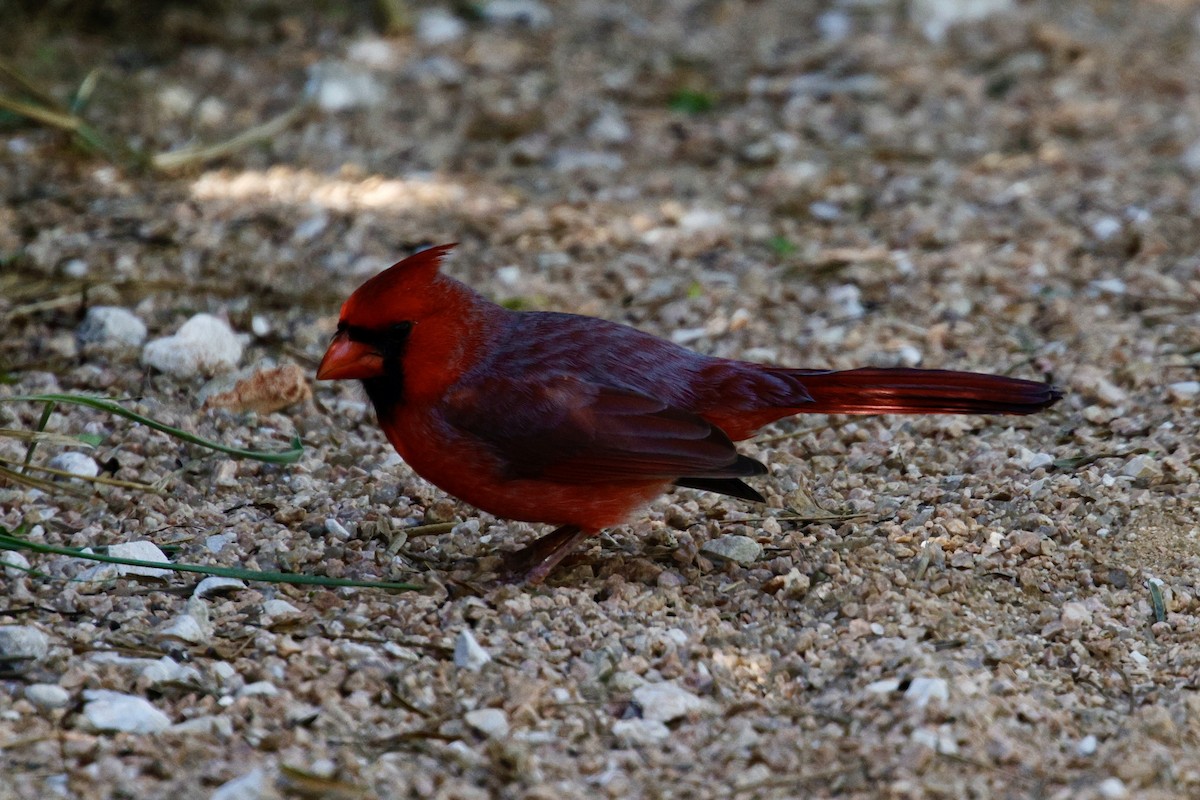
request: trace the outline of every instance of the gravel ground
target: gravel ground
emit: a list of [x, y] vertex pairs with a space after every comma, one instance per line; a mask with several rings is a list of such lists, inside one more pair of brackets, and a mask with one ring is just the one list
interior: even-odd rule
[[[311, 97], [314, 104], [270, 141], [174, 174], [117, 169], [46, 128], [0, 128], [0, 394], [58, 390], [112, 395], [163, 421], [237, 446], [278, 447], [299, 434], [305, 453], [294, 466], [231, 460], [98, 412], [62, 406], [48, 429], [103, 438], [94, 452], [46, 444], [35, 462], [161, 485], [162, 493], [105, 485], [84, 498], [0, 483], [0, 524], [48, 544], [76, 547], [153, 542], [184, 562], [420, 583], [424, 592], [206, 584], [189, 575], [115, 575], [73, 558], [29, 555], [39, 575], [0, 569], [0, 796], [25, 798], [598, 797], [1168, 798], [1200, 796], [1198, 369], [1200, 358], [1200, 6], [1190, 2], [740, 2], [491, 0], [470, 18], [422, 4], [411, 31], [385, 39], [354, 15], [194, 18], [167, 11], [156, 46], [54, 35], [9, 55], [64, 97], [94, 65], [107, 68], [87, 115], [99, 127], [152, 152], [224, 140]], [[478, 514], [415, 477], [390, 450], [356, 386], [308, 384], [343, 299], [363, 278], [421, 245], [458, 240], [448, 272], [512, 306], [576, 311], [624, 321], [706, 352], [808, 367], [922, 364], [1051, 379], [1069, 393], [1052, 411], [1027, 419], [802, 417], [773, 426], [743, 449], [770, 464], [763, 507], [683, 490], [656, 502], [643, 521], [606, 533], [537, 589], [496, 584], [497, 557], [543, 531]], [[264, 403], [230, 395], [228, 378], [201, 393], [210, 373], [298, 364], [267, 376]], [[1, 403], [0, 428], [33, 428], [39, 407]], [[444, 535], [407, 536], [406, 527], [457, 521]], [[22, 458], [24, 443], [0, 437], [0, 458]], [[980, 20], [957, 19], [969, 6], [997, 12]]]

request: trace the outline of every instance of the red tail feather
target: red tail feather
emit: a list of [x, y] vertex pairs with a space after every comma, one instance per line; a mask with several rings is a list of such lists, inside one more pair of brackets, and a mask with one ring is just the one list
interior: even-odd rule
[[877, 414], [894, 413], [1031, 414], [1049, 406], [1063, 397], [1060, 391], [1046, 383], [986, 374], [954, 371], [893, 368], [864, 368], [845, 371], [825, 372], [798, 370], [788, 372], [798, 377], [815, 401], [799, 409], [807, 413], [853, 414]]

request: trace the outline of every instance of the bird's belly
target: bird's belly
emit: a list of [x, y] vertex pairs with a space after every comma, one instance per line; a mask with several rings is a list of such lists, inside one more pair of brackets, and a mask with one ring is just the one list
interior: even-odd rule
[[404, 461], [420, 476], [447, 493], [480, 509], [501, 518], [561, 525], [573, 524], [588, 529], [596, 530], [622, 524], [670, 486], [670, 480], [646, 480], [586, 483], [566, 483], [530, 478], [511, 478], [505, 476], [495, 457], [473, 441], [419, 424], [411, 426], [383, 424], [386, 435]]

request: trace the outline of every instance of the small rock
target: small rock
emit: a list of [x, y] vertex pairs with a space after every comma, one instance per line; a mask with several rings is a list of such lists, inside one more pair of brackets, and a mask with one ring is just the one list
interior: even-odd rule
[[1181, 164], [1185, 171], [1196, 177], [1200, 177], [1200, 138], [1188, 146], [1181, 157]]
[[1073, 633], [1092, 623], [1094, 613], [1082, 602], [1065, 602], [1062, 607], [1060, 620], [1065, 631]]
[[415, 31], [418, 40], [427, 45], [436, 46], [455, 41], [463, 37], [467, 30], [466, 24], [457, 16], [444, 8], [434, 8], [422, 11], [416, 22]]
[[853, 31], [853, 23], [849, 14], [842, 10], [833, 10], [820, 14], [816, 21], [816, 28], [821, 38], [827, 42], [835, 43], [843, 41], [850, 36]]
[[680, 216], [677, 222], [678, 227], [683, 231], [689, 233], [700, 233], [724, 230], [727, 225], [726, 217], [722, 212], [714, 209], [694, 208], [687, 211]]
[[1102, 242], [1110, 240], [1122, 230], [1123, 224], [1121, 220], [1115, 217], [1109, 216], [1104, 216], [1094, 222], [1091, 227], [1091, 232], [1096, 239]]
[[454, 664], [459, 668], [477, 672], [487, 663], [492, 660], [490, 655], [477, 641], [470, 630], [464, 628], [457, 636], [454, 653]]
[[108, 690], [88, 690], [83, 693], [86, 703], [83, 709], [83, 717], [89, 727], [96, 732], [121, 732], [139, 734], [153, 733], [166, 729], [172, 723], [168, 717], [143, 698]]
[[[167, 556], [152, 542], [145, 540], [127, 542], [110, 545], [107, 549], [110, 556], [133, 560], [160, 563], [169, 563]], [[134, 575], [153, 578], [165, 578], [171, 574], [171, 570], [144, 566], [116, 564], [117, 576]]]
[[1144, 454], [1130, 459], [1122, 470], [1122, 475], [1139, 480], [1150, 480], [1161, 475], [1162, 469], [1151, 456]]
[[51, 468], [86, 478], [96, 477], [99, 473], [99, 466], [91, 456], [77, 451], [66, 451], [56, 455], [49, 460], [47, 466]]
[[909, 7], [910, 18], [928, 40], [935, 43], [943, 42], [950, 28], [958, 24], [981, 20], [998, 13], [1008, 12], [1015, 8], [1015, 0], [911, 0]]
[[306, 92], [313, 98], [320, 109], [328, 113], [336, 113], [361, 108], [372, 108], [386, 101], [387, 93], [384, 87], [370, 72], [345, 64], [333, 62], [323, 62], [310, 67]]
[[670, 730], [662, 721], [647, 719], [629, 719], [617, 721], [612, 727], [612, 733], [619, 743], [626, 747], [654, 746], [664, 741], [670, 737]]
[[97, 345], [104, 348], [133, 348], [140, 347], [147, 337], [147, 328], [140, 318], [124, 308], [108, 306], [97, 306], [89, 309], [83, 321], [76, 330], [76, 335], [81, 343]]
[[153, 685], [171, 684], [176, 685], [201, 685], [201, 677], [199, 671], [194, 667], [179, 663], [169, 656], [164, 656], [156, 660], [151, 661], [140, 669], [140, 677]]
[[1096, 736], [1089, 734], [1078, 742], [1075, 749], [1076, 754], [1082, 757], [1088, 757], [1094, 754], [1098, 748], [1098, 741]]
[[490, 0], [481, 9], [483, 18], [491, 23], [501, 25], [519, 25], [535, 29], [544, 28], [552, 22], [552, 14], [547, 6], [536, 0]]
[[936, 730], [928, 728], [916, 728], [910, 735], [911, 740], [944, 755], [956, 755], [958, 751], [958, 744], [949, 732]]
[[15, 662], [40, 660], [47, 655], [49, 648], [49, 639], [44, 633], [35, 628], [27, 626], [0, 626], [0, 664], [11, 664]]
[[27, 700], [40, 709], [49, 710], [66, 707], [71, 699], [70, 693], [65, 689], [55, 684], [37, 683], [26, 687], [24, 693]]
[[595, 118], [589, 126], [587, 134], [590, 139], [601, 145], [617, 145], [626, 143], [631, 139], [632, 134], [629, 126], [619, 112], [614, 109], [608, 109]]
[[1124, 295], [1127, 290], [1127, 286], [1125, 282], [1119, 278], [1108, 278], [1091, 281], [1088, 286], [1098, 292], [1116, 295]]
[[510, 729], [507, 714], [500, 708], [483, 708], [470, 711], [464, 715], [464, 721], [472, 728], [488, 738], [501, 738], [507, 735]]
[[643, 719], [666, 723], [693, 713], [701, 713], [707, 711], [711, 705], [707, 701], [684, 689], [673, 682], [666, 681], [657, 683], [650, 683], [639, 687], [633, 691], [633, 701], [641, 710]]
[[262, 616], [273, 622], [284, 620], [293, 619], [302, 616], [302, 612], [291, 603], [281, 599], [268, 599], [263, 602], [261, 608]]
[[762, 546], [753, 538], [740, 535], [724, 535], [704, 543], [701, 548], [702, 552], [708, 555], [737, 563], [744, 566], [754, 563], [761, 556]]
[[207, 634], [203, 627], [195, 618], [188, 615], [182, 615], [177, 617], [167, 626], [160, 631], [159, 635], [164, 638], [173, 638], [191, 644], [198, 644], [204, 642], [207, 638]]
[[17, 579], [26, 575], [31, 568], [31, 564], [24, 555], [16, 551], [2, 551], [0, 554], [0, 565], [4, 565], [4, 573], [7, 578], [12, 579]]
[[857, 319], [865, 316], [865, 309], [861, 301], [861, 291], [859, 287], [853, 284], [845, 284], [831, 287], [827, 292], [827, 301], [839, 318], [848, 319]]
[[918, 708], [924, 708], [934, 701], [939, 701], [944, 704], [949, 700], [949, 690], [948, 683], [945, 679], [937, 678], [918, 677], [913, 679], [905, 693], [905, 697]]
[[1129, 791], [1124, 782], [1120, 779], [1116, 777], [1110, 777], [1100, 782], [1097, 786], [1097, 793], [1105, 800], [1125, 800], [1129, 795]]
[[75, 278], [81, 278], [87, 275], [90, 269], [88, 262], [82, 259], [77, 258], [68, 260], [63, 266], [63, 272], [66, 277]]
[[584, 151], [567, 148], [563, 148], [555, 152], [553, 160], [553, 167], [560, 172], [591, 171], [618, 171], [624, 168], [625, 162], [621, 156], [615, 153], [599, 151]]
[[189, 600], [187, 613], [175, 617], [173, 621], [159, 631], [159, 636], [165, 638], [174, 638], [189, 644], [199, 644], [208, 640], [211, 630], [209, 622], [208, 606], [204, 601], [194, 597]]
[[1036, 453], [1022, 446], [1016, 461], [1025, 469], [1031, 471], [1049, 466], [1053, 463], [1054, 459], [1052, 455], [1045, 453]]
[[198, 374], [210, 375], [215, 373], [234, 369], [241, 357], [243, 348], [242, 342], [225, 321], [211, 315], [202, 313], [194, 316], [183, 325], [176, 334], [149, 342], [142, 351], [142, 362], [165, 373], [180, 377], [188, 377]]
[[1167, 388], [1172, 399], [1177, 402], [1193, 402], [1200, 393], [1200, 381], [1185, 381], [1169, 384]]
[[352, 535], [336, 518], [330, 517], [325, 520], [324, 526], [327, 533], [342, 541], [347, 541], [351, 539]]
[[267, 681], [259, 681], [247, 684], [237, 691], [238, 698], [253, 696], [275, 696], [279, 694], [279, 689], [273, 684]]
[[346, 50], [347, 60], [380, 70], [394, 70], [401, 66], [404, 60], [403, 51], [398, 42], [385, 37], [371, 35], [367, 35], [350, 43]]
[[865, 690], [873, 694], [886, 694], [898, 691], [901, 684], [899, 680], [894, 678], [889, 678], [872, 682], [865, 687]]
[[266, 771], [262, 768], [255, 768], [246, 774], [228, 781], [217, 788], [210, 796], [210, 800], [269, 800], [280, 796], [274, 789]]

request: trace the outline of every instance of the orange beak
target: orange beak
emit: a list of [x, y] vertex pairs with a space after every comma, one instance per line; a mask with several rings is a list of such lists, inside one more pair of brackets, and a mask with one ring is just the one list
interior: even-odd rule
[[384, 363], [382, 354], [368, 345], [351, 340], [347, 332], [341, 330], [334, 337], [317, 370], [316, 376], [318, 380], [365, 379], [384, 375]]

